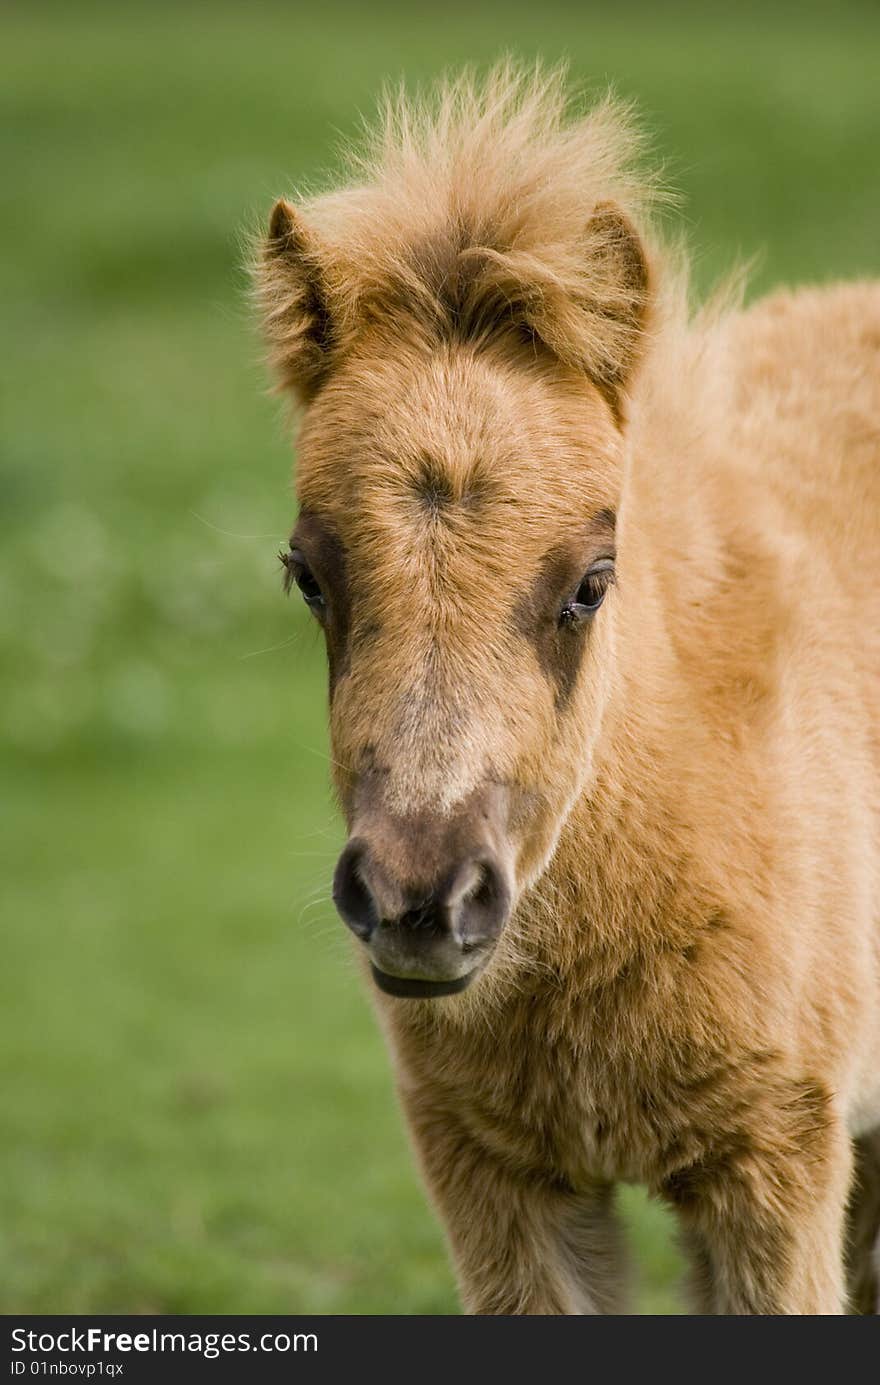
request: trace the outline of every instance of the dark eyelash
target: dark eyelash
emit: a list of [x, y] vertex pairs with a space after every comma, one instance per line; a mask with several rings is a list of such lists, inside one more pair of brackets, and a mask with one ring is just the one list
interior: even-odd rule
[[291, 553], [287, 550], [283, 549], [279, 551], [278, 558], [284, 570], [282, 578], [282, 586], [284, 594], [289, 594], [290, 590], [294, 583], [295, 577], [294, 567]]

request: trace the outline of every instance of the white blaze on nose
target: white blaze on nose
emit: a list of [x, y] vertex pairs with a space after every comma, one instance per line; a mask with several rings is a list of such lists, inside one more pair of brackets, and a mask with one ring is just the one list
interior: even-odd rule
[[439, 682], [425, 676], [402, 697], [388, 758], [387, 804], [390, 810], [402, 816], [427, 810], [447, 815], [485, 781], [487, 766], [500, 742], [504, 722], [497, 709], [478, 707], [475, 699], [465, 699], [460, 691], [447, 692]]
[[403, 817], [428, 810], [446, 815], [471, 794], [484, 780], [486, 737], [482, 728], [471, 724], [465, 729], [457, 727], [454, 732], [433, 734], [423, 726], [417, 740], [402, 736], [395, 746], [391, 757], [386, 791], [389, 810]]

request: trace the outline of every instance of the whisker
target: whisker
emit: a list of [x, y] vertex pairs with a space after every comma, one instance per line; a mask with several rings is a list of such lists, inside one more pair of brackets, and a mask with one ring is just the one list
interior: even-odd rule
[[287, 639], [275, 645], [240, 655], [238, 660], [242, 661], [256, 657], [260, 655], [278, 651], [287, 648], [298, 639], [298, 635], [294, 634]]
[[243, 540], [273, 540], [279, 543], [284, 541], [278, 539], [277, 533], [249, 534], [244, 534], [222, 528], [195, 511], [190, 511], [190, 515], [208, 528], [221, 535]]
[[327, 764], [332, 765], [348, 773], [356, 773], [355, 767], [345, 764], [338, 760], [328, 753], [303, 743], [294, 741], [290, 743], [297, 749], [302, 750], [324, 760]]

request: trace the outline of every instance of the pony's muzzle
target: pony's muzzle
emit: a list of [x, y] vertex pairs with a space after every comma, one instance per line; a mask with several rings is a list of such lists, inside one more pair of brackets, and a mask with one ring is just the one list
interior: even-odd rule
[[[485, 965], [510, 911], [512, 896], [511, 870], [485, 830], [478, 835], [483, 838], [464, 848], [461, 818], [408, 822], [402, 832], [384, 815], [378, 822], [363, 826], [344, 848], [334, 875], [333, 898], [341, 917], [367, 948], [375, 981], [387, 993], [401, 997], [428, 998], [462, 991]], [[491, 818], [484, 806], [476, 818], [484, 828]]]

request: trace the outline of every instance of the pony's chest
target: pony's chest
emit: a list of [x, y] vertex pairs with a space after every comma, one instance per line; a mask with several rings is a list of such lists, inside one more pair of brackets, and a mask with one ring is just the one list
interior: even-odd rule
[[601, 1179], [642, 1177], [643, 1151], [650, 1142], [632, 1073], [617, 1070], [617, 1065], [562, 1042], [545, 1042], [516, 1055], [509, 1052], [459, 1088], [459, 1101], [467, 1123], [474, 1135], [500, 1156], [530, 1172], [557, 1177], [575, 1186]]
[[[665, 1177], [671, 1167], [695, 1154], [705, 1113], [701, 1109], [706, 1092], [707, 1054], [681, 1043], [681, 1036], [645, 1042], [645, 1028], [630, 1015], [613, 1024], [562, 1027], [544, 1023], [537, 1014], [534, 1023], [492, 1043], [470, 1044], [457, 1065], [455, 1102], [471, 1134], [500, 1157], [530, 1173], [557, 1178], [576, 1188], [598, 1180], [631, 1180], [652, 1183]], [[709, 1063], [718, 1072], [716, 1059]]]

